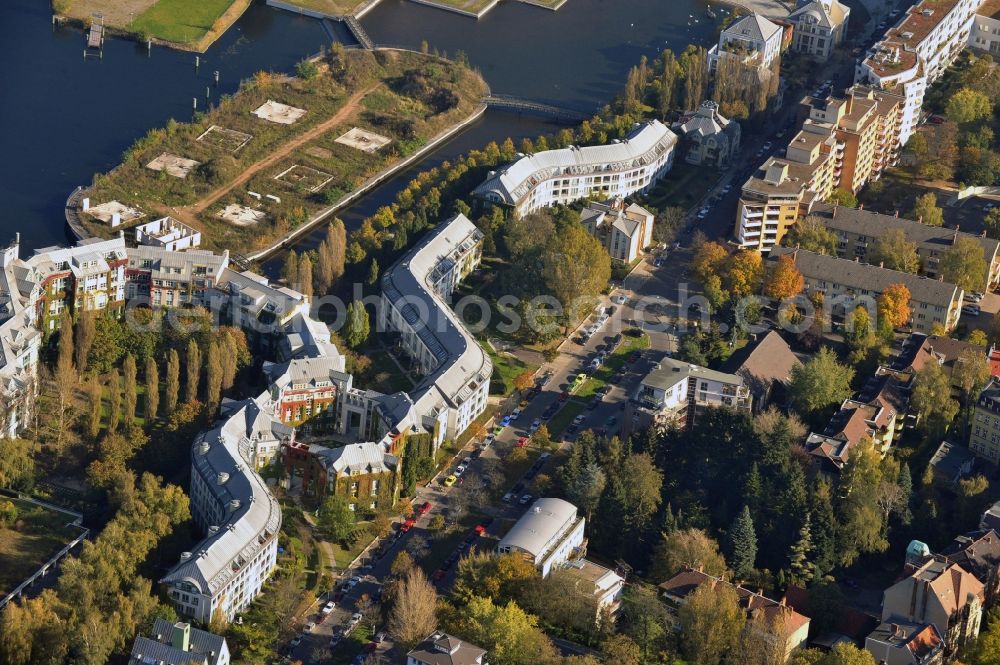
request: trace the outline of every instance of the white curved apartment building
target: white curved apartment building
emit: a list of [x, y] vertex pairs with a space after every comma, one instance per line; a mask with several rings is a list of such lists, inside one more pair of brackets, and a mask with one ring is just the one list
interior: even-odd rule
[[281, 524], [280, 505], [256, 470], [256, 457], [292, 435], [293, 429], [283, 425], [272, 415], [265, 394], [255, 400], [247, 400], [228, 410], [228, 416], [214, 428], [199, 435], [192, 448], [192, 471], [190, 492], [191, 512], [195, 522], [206, 538], [198, 543], [195, 551], [182, 553], [181, 561], [161, 580], [180, 615], [208, 623], [218, 609], [229, 621], [245, 609], [258, 594], [276, 565], [278, 534]]
[[486, 408], [493, 362], [448, 304], [455, 288], [480, 262], [483, 233], [466, 217], [460, 214], [437, 226], [383, 275], [381, 282], [383, 292], [379, 316], [382, 329], [399, 331], [401, 346], [412, 359], [425, 378], [404, 398], [398, 395], [398, 403], [385, 402], [386, 412], [391, 405], [397, 414], [384, 413], [384, 419], [395, 430], [414, 425], [426, 431], [436, 433], [435, 445], [461, 434]]
[[499, 171], [491, 173], [489, 178], [473, 191], [475, 195], [488, 201], [513, 207], [522, 216], [544, 207], [569, 203], [590, 196], [606, 198], [625, 197], [646, 191], [672, 168], [677, 137], [667, 126], [656, 119], [636, 126], [626, 139], [602, 146], [572, 147], [546, 151], [523, 157]]

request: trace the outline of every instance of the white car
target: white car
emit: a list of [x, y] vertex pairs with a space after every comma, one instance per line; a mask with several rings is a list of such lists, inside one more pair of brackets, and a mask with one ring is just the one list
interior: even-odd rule
[[328, 615], [335, 609], [336, 605], [334, 601], [328, 601], [321, 610], [321, 614], [325, 616]]
[[698, 212], [697, 217], [699, 219], [705, 219], [709, 213], [710, 212], [709, 208], [705, 207], [707, 208], [703, 208]]
[[491, 446], [495, 440], [495, 435], [491, 433], [485, 437], [482, 443], [482, 448], [487, 448]]
[[612, 302], [618, 305], [623, 305], [627, 302], [628, 298], [623, 294], [617, 294], [611, 298]]
[[459, 465], [455, 470], [454, 475], [456, 476], [460, 476], [465, 472], [467, 467], [463, 465]]
[[304, 627], [304, 632], [308, 633], [312, 632], [316, 625], [316, 623], [312, 621], [309, 621]]
[[575, 425], [579, 425], [584, 421], [586, 417], [581, 414], [576, 416], [573, 420], [573, 424]]

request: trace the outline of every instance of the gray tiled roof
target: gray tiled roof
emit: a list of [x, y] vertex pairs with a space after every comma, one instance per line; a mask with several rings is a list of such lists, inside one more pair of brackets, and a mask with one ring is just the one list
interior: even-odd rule
[[793, 257], [796, 267], [808, 279], [820, 280], [841, 285], [848, 288], [863, 290], [878, 294], [893, 284], [903, 284], [910, 292], [912, 301], [947, 307], [960, 295], [961, 290], [953, 284], [928, 278], [845, 259], [823, 255], [795, 248], [775, 247], [770, 250], [770, 259], [774, 260], [781, 256], [787, 255]]

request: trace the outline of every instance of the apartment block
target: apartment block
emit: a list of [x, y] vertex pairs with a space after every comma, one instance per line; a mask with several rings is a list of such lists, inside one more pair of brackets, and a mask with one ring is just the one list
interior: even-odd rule
[[636, 126], [624, 139], [600, 146], [570, 147], [524, 156], [499, 171], [490, 173], [488, 178], [473, 191], [474, 195], [492, 203], [508, 206], [522, 216], [548, 206], [571, 203], [587, 197], [604, 198], [625, 197], [645, 192], [666, 174], [673, 165], [677, 136], [659, 120], [653, 120]]
[[644, 377], [640, 381], [634, 396], [644, 406], [653, 411], [654, 419], [658, 424], [665, 425], [675, 424], [683, 427], [693, 425], [698, 415], [708, 408], [726, 407], [750, 413], [752, 402], [750, 390], [741, 376], [712, 370], [668, 357], [664, 359]]
[[47, 332], [57, 329], [62, 309], [69, 308], [75, 315], [83, 312], [109, 309], [122, 310], [125, 300], [127, 255], [123, 234], [114, 239], [104, 240], [93, 238], [82, 240], [72, 247], [49, 247], [37, 250], [27, 261], [41, 289], [38, 304], [38, 322], [43, 331]]
[[983, 0], [923, 0], [908, 9], [896, 25], [889, 29], [881, 40], [875, 43], [856, 67], [855, 76], [856, 82], [902, 94], [904, 99], [900, 128], [900, 143], [904, 146], [916, 128], [927, 87], [935, 83], [969, 42], [975, 15]]
[[1000, 463], [1000, 381], [994, 376], [980, 394], [975, 405], [972, 425], [970, 429], [969, 449], [977, 456], [993, 464]]
[[791, 226], [811, 209], [812, 205], [829, 197], [834, 190], [838, 145], [836, 136], [831, 130], [824, 133], [800, 131], [787, 147], [784, 158], [770, 157], [743, 186], [738, 206], [735, 230], [736, 244], [743, 249], [766, 250], [777, 245]]
[[228, 250], [219, 255], [205, 250], [173, 251], [164, 247], [142, 245], [135, 248], [127, 248], [126, 253], [128, 261], [126, 269], [126, 299], [141, 302], [153, 307], [195, 305], [205, 306], [209, 303], [212, 290], [220, 286], [229, 261]]
[[897, 161], [899, 109], [902, 101], [900, 97], [855, 85], [842, 97], [830, 96], [824, 99], [809, 96], [803, 100], [802, 106], [807, 115], [802, 130], [824, 135], [832, 131], [836, 138], [836, 160], [834, 170], [835, 186], [856, 194], [869, 180], [877, 180], [884, 169]]
[[993, 54], [1000, 54], [1000, 5], [994, 0], [984, 4], [974, 18], [969, 38], [969, 46], [975, 49]]
[[42, 336], [37, 326], [41, 291], [35, 271], [19, 257], [19, 237], [0, 254], [0, 337], [0, 436], [13, 439], [30, 421], [35, 412], [35, 401], [37, 385], [37, 367]]
[[799, 0], [797, 8], [787, 18], [794, 23], [792, 50], [809, 55], [821, 60], [829, 60], [834, 48], [842, 43], [846, 36], [851, 9], [837, 0]]
[[781, 256], [790, 256], [805, 279], [805, 293], [822, 293], [825, 307], [829, 308], [834, 316], [842, 316], [867, 299], [874, 301], [888, 286], [902, 283], [910, 292], [912, 317], [910, 325], [913, 331], [930, 333], [936, 323], [949, 332], [958, 324], [964, 291], [953, 284], [836, 257], [827, 256], [795, 248], [775, 247], [770, 252], [769, 261], [774, 262]]
[[838, 237], [838, 257], [867, 261], [871, 250], [877, 239], [893, 231], [901, 231], [909, 241], [915, 243], [917, 254], [920, 260], [920, 274], [935, 279], [940, 276], [939, 262], [960, 238], [973, 239], [982, 246], [987, 267], [980, 290], [984, 291], [1000, 284], [1000, 241], [981, 235], [975, 235], [948, 228], [932, 226], [897, 216], [883, 214], [872, 211], [822, 203], [818, 203], [810, 210], [810, 216], [817, 218]]
[[421, 431], [434, 432], [436, 445], [463, 432], [486, 409], [492, 366], [490, 358], [451, 309], [448, 302], [457, 284], [477, 266], [481, 259], [482, 232], [462, 214], [442, 223], [382, 275], [381, 281], [383, 293], [378, 315], [383, 329], [399, 332], [399, 350], [406, 354], [424, 378], [409, 395], [396, 397], [383, 403], [382, 414], [388, 430], [400, 433], [411, 427]]

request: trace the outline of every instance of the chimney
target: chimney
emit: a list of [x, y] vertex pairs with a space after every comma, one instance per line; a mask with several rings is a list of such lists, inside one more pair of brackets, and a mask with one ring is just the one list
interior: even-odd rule
[[190, 624], [178, 622], [174, 625], [171, 637], [171, 646], [174, 648], [184, 652], [188, 652], [190, 648]]
[[859, 210], [864, 210], [864, 205], [863, 203], [859, 203]]
[[896, 209], [894, 215], [894, 217], [898, 218], [899, 216], [899, 211], [900, 210]]
[[880, 261], [879, 267], [882, 268], [884, 268], [884, 261]]

